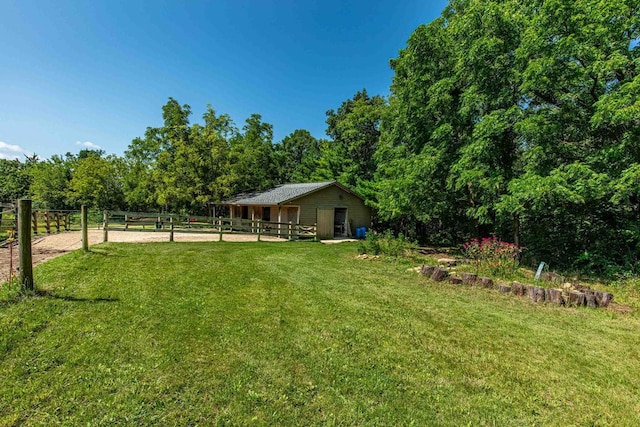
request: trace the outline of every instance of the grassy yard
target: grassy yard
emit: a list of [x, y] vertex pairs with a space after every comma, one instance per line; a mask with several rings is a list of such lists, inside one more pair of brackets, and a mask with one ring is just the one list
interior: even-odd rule
[[354, 244], [324, 245], [313, 243], [157, 243], [99, 245], [86, 255], [79, 251], [36, 267], [36, 282], [44, 292], [38, 297], [0, 301], [0, 425], [96, 424], [163, 425], [217, 424], [296, 425], [637, 425], [640, 419], [640, 320], [636, 314], [618, 314], [604, 310], [557, 308], [478, 288], [460, 288], [426, 281], [401, 263], [356, 260]]

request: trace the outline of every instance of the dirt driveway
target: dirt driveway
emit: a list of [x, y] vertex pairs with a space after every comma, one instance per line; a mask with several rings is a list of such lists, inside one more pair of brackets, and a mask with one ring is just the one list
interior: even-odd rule
[[[81, 248], [82, 244], [80, 231], [71, 231], [39, 237], [35, 237], [32, 244], [33, 264], [38, 264], [47, 260]], [[109, 242], [133, 242], [137, 243], [156, 242], [169, 242], [169, 232], [110, 231], [108, 235]], [[174, 233], [174, 241], [183, 242], [218, 241], [220, 236], [215, 233]], [[10, 256], [10, 248], [0, 248], [0, 283], [9, 280]], [[223, 241], [229, 242], [248, 242], [258, 240], [256, 235], [224, 234]], [[89, 245], [102, 244], [103, 236], [103, 230], [88, 230]], [[18, 263], [18, 249], [16, 245], [13, 249], [13, 266], [14, 274]], [[284, 242], [288, 240], [269, 236], [262, 236], [261, 241]]]

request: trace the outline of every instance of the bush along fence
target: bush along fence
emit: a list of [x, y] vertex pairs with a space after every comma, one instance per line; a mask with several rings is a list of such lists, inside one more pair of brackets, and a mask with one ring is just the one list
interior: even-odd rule
[[169, 232], [169, 240], [173, 241], [174, 233], [210, 233], [218, 236], [221, 242], [223, 234], [239, 234], [256, 235], [259, 242], [262, 236], [269, 236], [292, 240], [299, 240], [306, 239], [317, 240], [317, 228], [315, 224], [310, 226], [297, 224], [291, 222], [285, 223], [235, 218], [211, 217], [198, 217], [174, 214], [142, 213], [137, 212], [105, 211], [103, 215], [103, 241], [108, 241], [108, 231]]
[[421, 274], [437, 282], [449, 281], [453, 285], [477, 286], [490, 289], [496, 289], [501, 292], [530, 298], [533, 302], [546, 302], [567, 307], [571, 306], [575, 307], [584, 306], [595, 308], [599, 307], [606, 308], [613, 299], [613, 294], [603, 291], [594, 290], [582, 285], [566, 283], [560, 288], [548, 288], [514, 282], [510, 285], [504, 284], [496, 284], [492, 278], [479, 276], [472, 273], [462, 273], [458, 276], [450, 275], [448, 269], [438, 266], [423, 265], [420, 270]]

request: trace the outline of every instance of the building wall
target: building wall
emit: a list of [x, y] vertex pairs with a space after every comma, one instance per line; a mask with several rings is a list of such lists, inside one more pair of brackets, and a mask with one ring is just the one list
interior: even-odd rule
[[334, 185], [328, 187], [297, 199], [287, 205], [300, 206], [300, 224], [307, 225], [312, 225], [317, 223], [317, 208], [347, 208], [348, 216], [348, 221], [351, 227], [351, 233], [355, 235], [355, 229], [361, 227], [371, 227], [371, 208], [365, 205], [362, 199]]

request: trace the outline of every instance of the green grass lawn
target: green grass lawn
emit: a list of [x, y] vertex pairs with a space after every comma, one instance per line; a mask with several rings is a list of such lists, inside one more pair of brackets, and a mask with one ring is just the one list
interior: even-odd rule
[[44, 292], [41, 296], [0, 301], [0, 425], [96, 424], [161, 425], [223, 424], [290, 425], [636, 425], [640, 420], [640, 318], [603, 310], [558, 308], [487, 290], [432, 283], [407, 269], [407, 264], [355, 259], [355, 244], [325, 245], [314, 243], [157, 243], [98, 245], [86, 254], [78, 251], [36, 267], [36, 283]]

